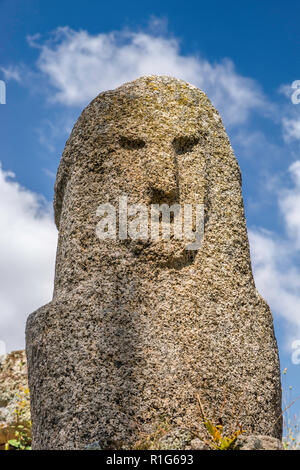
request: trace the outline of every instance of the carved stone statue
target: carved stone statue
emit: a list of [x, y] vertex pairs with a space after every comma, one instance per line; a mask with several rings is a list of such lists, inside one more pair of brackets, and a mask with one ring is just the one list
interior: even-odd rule
[[[66, 144], [57, 175], [54, 204], [56, 225], [59, 231], [54, 296], [51, 302], [30, 315], [27, 325], [27, 350], [32, 410], [33, 446], [37, 449], [82, 449], [96, 442], [102, 449], [132, 448], [140, 440], [155, 433], [163, 421], [169, 429], [196, 431], [205, 437], [197, 401], [199, 394], [207, 417], [216, 422], [221, 418], [228, 433], [238, 422], [248, 434], [261, 434], [281, 438], [281, 394], [279, 360], [270, 309], [256, 290], [252, 273], [241, 189], [240, 170], [219, 115], [203, 92], [186, 82], [165, 76], [148, 76], [125, 84], [115, 90], [100, 93], [82, 112]], [[151, 239], [150, 224], [141, 237], [128, 236], [123, 217], [131, 225], [135, 219], [133, 205], [150, 209], [159, 210], [162, 203], [169, 207], [175, 204], [178, 212], [170, 215], [171, 237]], [[202, 223], [201, 243], [194, 249], [187, 249], [188, 237], [176, 238], [172, 231], [184, 205], [203, 207], [203, 218], [191, 221], [196, 233]], [[117, 209], [111, 220], [117, 236], [99, 237], [105, 215], [112, 206]], [[189, 213], [184, 208], [182, 224]]]

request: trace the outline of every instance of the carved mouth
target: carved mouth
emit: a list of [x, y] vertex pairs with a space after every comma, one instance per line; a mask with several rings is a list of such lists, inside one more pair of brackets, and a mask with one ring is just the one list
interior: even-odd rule
[[178, 192], [176, 188], [171, 189], [170, 191], [165, 191], [151, 186], [150, 191], [150, 204], [169, 204], [167, 205], [179, 204], [179, 197]]
[[186, 242], [171, 239], [169, 240], [159, 240], [155, 241], [151, 240], [125, 240], [121, 242], [126, 245], [129, 250], [134, 256], [136, 258], [146, 260], [152, 262], [157, 266], [161, 268], [176, 269], [181, 269], [194, 263], [198, 250], [186, 250]]

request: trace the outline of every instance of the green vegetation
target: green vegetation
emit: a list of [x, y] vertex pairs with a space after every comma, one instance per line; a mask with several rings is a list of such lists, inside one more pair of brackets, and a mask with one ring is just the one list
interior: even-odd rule
[[28, 388], [20, 387], [20, 390], [17, 394], [17, 399], [18, 399], [16, 407], [14, 411], [15, 415], [15, 421], [11, 425], [7, 431], [8, 439], [5, 445], [5, 450], [31, 450], [31, 420], [28, 420], [26, 417], [30, 403], [29, 390]]
[[133, 446], [132, 450], [158, 450], [159, 448], [159, 443], [162, 437], [167, 434], [170, 430], [170, 425], [167, 419], [162, 419], [154, 433], [150, 434], [141, 439]]
[[201, 415], [202, 421], [204, 425], [209, 437], [209, 442], [205, 442], [214, 450], [234, 450], [238, 436], [244, 432], [241, 425], [237, 425], [238, 429], [228, 435], [224, 435], [223, 430], [223, 425], [221, 421], [216, 425], [213, 424], [212, 421], [205, 417], [205, 414], [201, 402], [199, 394], [197, 397]]
[[300, 396], [293, 399], [293, 387], [287, 384], [287, 367], [283, 371], [282, 385], [283, 401], [283, 439], [282, 443], [285, 450], [300, 450], [300, 437], [299, 418], [295, 415], [291, 415], [290, 410], [293, 404], [300, 399]]

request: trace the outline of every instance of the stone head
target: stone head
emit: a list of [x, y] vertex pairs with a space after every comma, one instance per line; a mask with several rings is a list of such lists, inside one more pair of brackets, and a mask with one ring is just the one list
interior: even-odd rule
[[[184, 267], [195, 261], [197, 250], [193, 252], [186, 250], [187, 242], [184, 233], [181, 240], [171, 235], [171, 240], [151, 240], [149, 219], [149, 239], [125, 240], [116, 239], [100, 243], [96, 235], [97, 209], [101, 204], [112, 204], [115, 208], [119, 207], [120, 197], [126, 195], [128, 204], [141, 204], [147, 206], [166, 204], [170, 207], [174, 204], [182, 207], [186, 204], [204, 207], [205, 222], [215, 214], [216, 220], [220, 218], [220, 199], [233, 196], [233, 190], [240, 191], [240, 172], [223, 127], [221, 118], [204, 93], [197, 88], [181, 80], [163, 76], [149, 76], [126, 84], [114, 90], [101, 93], [85, 109], [75, 125], [65, 148], [58, 171], [55, 189], [55, 218], [60, 234], [57, 262], [57, 276], [65, 259], [81, 260], [77, 267], [70, 268], [70, 274], [75, 278], [99, 270], [107, 260], [116, 256], [130, 257], [139, 253], [139, 260], [156, 263], [162, 267]], [[194, 213], [193, 228], [197, 225]], [[227, 139], [228, 147], [223, 146]]]

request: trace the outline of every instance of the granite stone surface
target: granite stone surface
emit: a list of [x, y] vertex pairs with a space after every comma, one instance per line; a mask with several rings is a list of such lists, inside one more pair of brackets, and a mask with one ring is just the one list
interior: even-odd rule
[[[241, 189], [241, 173], [219, 114], [203, 92], [184, 81], [164, 76], [141, 77], [112, 91], [101, 92], [84, 110], [76, 123], [66, 144], [57, 173], [54, 204], [56, 224], [59, 232], [53, 300], [29, 316], [26, 333], [32, 419], [33, 445], [34, 449], [83, 449], [95, 441], [102, 449], [132, 448], [142, 435], [154, 433], [162, 421], [167, 420], [171, 428], [196, 429], [205, 436], [196, 398], [199, 393], [207, 417], [214, 421], [222, 418], [225, 430], [230, 430], [238, 422], [248, 433], [281, 437], [281, 391], [278, 352], [270, 309], [256, 289], [253, 279]], [[199, 250], [186, 251], [186, 239], [100, 239], [95, 231], [100, 219], [97, 210], [100, 204], [108, 203], [118, 208], [119, 197], [127, 194], [129, 204], [203, 204], [205, 213], [204, 238]]]

